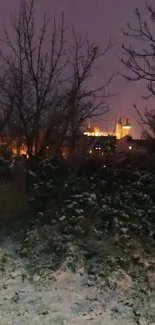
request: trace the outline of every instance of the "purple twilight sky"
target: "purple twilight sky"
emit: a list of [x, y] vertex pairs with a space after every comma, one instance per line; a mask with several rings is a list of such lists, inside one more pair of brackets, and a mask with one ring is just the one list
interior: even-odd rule
[[[101, 84], [114, 72], [123, 72], [124, 68], [118, 60], [116, 55], [120, 55], [121, 45], [124, 40], [121, 29], [125, 27], [127, 21], [134, 22], [133, 10], [137, 7], [141, 10], [142, 18], [147, 19], [147, 13], [145, 7], [145, 0], [37, 0], [37, 16], [38, 24], [41, 19], [42, 13], [45, 11], [50, 19], [55, 15], [58, 21], [60, 19], [62, 10], [64, 10], [66, 25], [74, 24], [77, 32], [83, 33], [88, 32], [89, 38], [92, 42], [96, 43], [100, 48], [104, 48], [108, 41], [109, 34], [112, 34], [112, 41], [116, 44], [108, 53], [106, 58], [100, 62], [100, 68], [98, 72], [94, 77], [92, 81], [94, 86]], [[132, 84], [128, 84], [123, 78], [117, 77], [112, 83], [109, 90], [116, 93], [118, 95], [110, 100], [110, 111], [107, 117], [106, 115], [107, 122], [102, 121], [98, 122], [103, 130], [107, 126], [108, 129], [113, 128], [116, 113], [122, 114], [124, 118], [127, 116], [129, 117], [133, 126], [133, 136], [139, 136], [140, 133], [136, 122], [137, 116], [133, 107], [133, 103], [137, 104], [139, 108], [143, 109], [147, 105], [148, 106], [152, 104], [140, 99], [140, 96], [144, 94], [145, 88], [141, 82]], [[20, 0], [1, 0], [0, 21], [0, 34], [3, 31], [4, 21], [9, 28], [9, 17], [10, 13], [18, 8]], [[149, 0], [149, 3], [153, 5], [154, 0]]]

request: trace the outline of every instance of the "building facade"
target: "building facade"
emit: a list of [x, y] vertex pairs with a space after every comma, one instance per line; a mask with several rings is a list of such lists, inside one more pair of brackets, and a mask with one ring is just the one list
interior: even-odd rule
[[121, 116], [116, 122], [115, 126], [114, 127], [114, 131], [112, 132], [102, 131], [97, 127], [91, 127], [90, 125], [84, 133], [84, 135], [89, 136], [96, 137], [94, 136], [99, 137], [104, 136], [102, 137], [109, 136], [114, 136], [117, 138], [115, 139], [120, 139], [126, 136], [131, 136], [131, 125], [129, 120], [127, 117], [125, 121], [122, 121], [122, 120]]

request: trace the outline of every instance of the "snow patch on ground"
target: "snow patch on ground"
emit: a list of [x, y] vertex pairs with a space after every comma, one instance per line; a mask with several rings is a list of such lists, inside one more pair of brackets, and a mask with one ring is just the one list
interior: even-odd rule
[[[45, 278], [35, 273], [32, 277], [28, 271], [28, 260], [19, 257], [18, 251], [20, 247], [19, 242], [14, 240], [9, 237], [2, 241], [0, 247], [0, 325], [43, 325], [100, 325], [133, 325], [137, 324], [144, 325], [155, 325], [152, 319], [152, 323], [147, 320], [142, 313], [141, 306], [137, 301], [136, 295], [132, 279], [125, 271], [121, 270], [115, 271], [106, 281], [100, 278], [96, 281], [85, 272], [84, 266], [75, 273], [69, 271], [65, 267]], [[155, 299], [151, 296], [150, 310], [155, 310]], [[139, 304], [139, 308], [135, 309], [135, 303]]]

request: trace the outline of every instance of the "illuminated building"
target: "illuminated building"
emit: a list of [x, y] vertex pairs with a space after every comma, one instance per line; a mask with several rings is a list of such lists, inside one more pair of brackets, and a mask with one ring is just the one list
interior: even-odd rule
[[89, 127], [84, 133], [84, 135], [89, 136], [96, 136], [97, 137], [102, 136], [113, 135], [111, 134], [110, 134], [104, 131], [99, 131], [101, 130], [97, 127], [91, 128]]
[[122, 122], [122, 118], [120, 117], [118, 121], [116, 123], [114, 132], [110, 132], [100, 131], [101, 130], [97, 127], [93, 127], [95, 128], [89, 126], [88, 128], [84, 133], [84, 135], [89, 136], [93, 136], [91, 137], [97, 136], [95, 137], [106, 136], [116, 136], [117, 139], [120, 139], [126, 136], [131, 136], [131, 127], [128, 117], [125, 122], [125, 123]]

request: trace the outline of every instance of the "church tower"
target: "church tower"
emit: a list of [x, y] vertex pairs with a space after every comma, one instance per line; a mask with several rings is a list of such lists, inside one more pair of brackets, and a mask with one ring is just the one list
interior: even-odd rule
[[122, 138], [123, 134], [123, 125], [121, 117], [120, 117], [116, 124], [116, 128], [115, 133], [117, 139], [118, 139]]
[[125, 124], [123, 126], [123, 132], [122, 136], [124, 137], [127, 136], [131, 136], [131, 125], [128, 118], [127, 117]]

